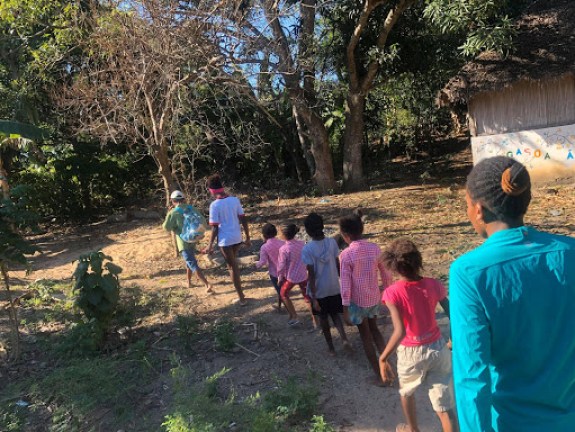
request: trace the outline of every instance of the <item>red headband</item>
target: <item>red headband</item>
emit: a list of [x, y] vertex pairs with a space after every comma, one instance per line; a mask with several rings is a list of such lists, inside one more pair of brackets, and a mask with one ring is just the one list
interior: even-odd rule
[[208, 188], [211, 194], [215, 195], [218, 194], [224, 193], [224, 187], [216, 189]]

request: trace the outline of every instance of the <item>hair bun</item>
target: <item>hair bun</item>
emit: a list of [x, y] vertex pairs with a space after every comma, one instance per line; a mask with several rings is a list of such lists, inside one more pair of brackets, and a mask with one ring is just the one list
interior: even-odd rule
[[[527, 171], [523, 165], [516, 164], [504, 170], [501, 179], [501, 188], [506, 195], [513, 196], [519, 196], [530, 187], [530, 180]], [[514, 170], [515, 166], [519, 169]], [[514, 174], [513, 171], [517, 171]]]

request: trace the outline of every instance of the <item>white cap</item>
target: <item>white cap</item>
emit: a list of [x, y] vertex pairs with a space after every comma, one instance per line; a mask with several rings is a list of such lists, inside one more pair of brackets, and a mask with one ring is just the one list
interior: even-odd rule
[[176, 199], [176, 200], [180, 199], [184, 199], [185, 198], [184, 194], [180, 191], [178, 190], [176, 190], [172, 192], [170, 198], [172, 199]]

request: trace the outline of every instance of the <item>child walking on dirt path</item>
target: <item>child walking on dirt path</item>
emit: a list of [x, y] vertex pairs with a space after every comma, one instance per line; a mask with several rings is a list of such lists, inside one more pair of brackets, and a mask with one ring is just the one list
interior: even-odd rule
[[378, 284], [378, 272], [384, 288], [391, 282], [391, 278], [380, 259], [381, 251], [378, 245], [362, 240], [363, 228], [363, 221], [356, 215], [340, 219], [339, 224], [342, 237], [350, 246], [340, 253], [340, 266], [341, 292], [344, 315], [344, 321], [349, 325], [356, 325], [359, 331], [365, 353], [375, 375], [373, 383], [377, 385], [382, 385], [376, 351], [383, 352], [385, 345], [385, 341], [377, 325], [377, 320], [380, 304], [381, 293]]
[[[307, 294], [307, 273], [305, 265], [301, 259], [301, 253], [304, 246], [304, 242], [294, 238], [298, 231], [298, 229], [295, 224], [283, 224], [280, 229], [282, 236], [286, 243], [279, 249], [278, 270], [278, 276], [280, 288], [280, 294], [283, 301], [289, 314], [288, 326], [294, 326], [300, 324], [296, 310], [289, 296], [291, 289], [298, 284], [311, 313], [311, 301]], [[312, 313], [312, 322], [314, 327], [316, 327], [315, 318]]]
[[339, 250], [337, 243], [333, 238], [326, 238], [324, 234], [324, 224], [323, 219], [318, 213], [311, 213], [306, 218], [304, 222], [306, 233], [311, 237], [312, 241], [306, 244], [302, 250], [302, 260], [307, 267], [308, 277], [308, 294], [311, 300], [313, 314], [319, 316], [322, 331], [328, 346], [330, 355], [335, 355], [335, 349], [333, 344], [328, 316], [331, 316], [333, 323], [340, 335], [345, 349], [350, 350], [351, 346], [347, 338], [341, 316], [343, 311], [338, 271], [339, 262], [338, 258]]
[[264, 242], [260, 249], [260, 255], [259, 259], [255, 264], [256, 268], [261, 268], [266, 265], [268, 266], [269, 276], [271, 282], [277, 293], [278, 304], [277, 305], [277, 311], [281, 313], [281, 306], [282, 302], [280, 292], [280, 287], [278, 283], [278, 270], [279, 250], [285, 243], [277, 238], [277, 231], [276, 226], [270, 223], [266, 223], [262, 228], [262, 235]]
[[184, 209], [190, 208], [198, 213], [191, 205], [185, 203], [185, 195], [180, 191], [177, 190], [171, 193], [171, 200], [173, 207], [167, 215], [163, 224], [163, 229], [169, 231], [175, 236], [176, 244], [176, 256], [182, 256], [186, 264], [186, 268], [188, 288], [192, 288], [192, 276], [195, 272], [206, 288], [206, 292], [210, 294], [214, 293], [212, 286], [207, 280], [197, 262], [195, 247], [193, 243], [184, 242], [180, 236], [183, 227], [184, 219]]
[[210, 242], [205, 252], [212, 255], [214, 244], [216, 240], [226, 262], [238, 299], [233, 302], [243, 306], [247, 305], [247, 301], [243, 292], [241, 284], [239, 265], [237, 259], [239, 249], [242, 243], [242, 226], [245, 234], [245, 240], [243, 244], [248, 247], [251, 246], [249, 227], [242, 207], [239, 199], [233, 196], [227, 195], [225, 191], [220, 177], [217, 173], [208, 178], [207, 185], [210, 192], [215, 199], [211, 204], [209, 210], [209, 223], [212, 228]]
[[434, 410], [439, 418], [444, 432], [453, 432], [459, 430], [454, 411], [454, 402], [451, 354], [442, 336], [435, 317], [435, 308], [439, 302], [449, 317], [449, 303], [446, 289], [440, 281], [421, 276], [422, 264], [422, 257], [415, 244], [408, 240], [396, 240], [382, 253], [382, 259], [387, 269], [400, 276], [399, 280], [385, 289], [382, 300], [390, 310], [393, 327], [393, 332], [379, 360], [382, 380], [387, 383], [393, 381], [394, 376], [388, 361], [389, 357], [397, 350], [397, 370], [400, 388], [401, 405], [407, 422], [397, 426], [396, 432], [418, 432], [414, 392], [422, 385], [428, 390], [430, 400]]

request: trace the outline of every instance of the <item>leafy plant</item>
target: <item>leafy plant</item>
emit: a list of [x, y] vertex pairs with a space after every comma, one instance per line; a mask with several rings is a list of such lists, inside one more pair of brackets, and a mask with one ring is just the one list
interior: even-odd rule
[[235, 345], [236, 341], [236, 337], [233, 331], [233, 323], [227, 321], [223, 321], [216, 324], [214, 328], [214, 335], [215, 339], [216, 349], [220, 351], [230, 351]]
[[312, 418], [311, 426], [309, 430], [309, 432], [335, 432], [335, 430], [330, 424], [325, 421], [322, 415], [314, 415]]
[[99, 328], [104, 331], [106, 330], [118, 304], [120, 287], [119, 278], [122, 268], [112, 263], [112, 258], [99, 251], [86, 254], [80, 256], [78, 264], [72, 277], [76, 280], [72, 291], [79, 293], [76, 299], [76, 304], [84, 313], [89, 320], [93, 320], [97, 323]]

